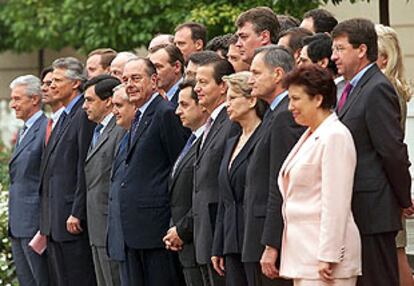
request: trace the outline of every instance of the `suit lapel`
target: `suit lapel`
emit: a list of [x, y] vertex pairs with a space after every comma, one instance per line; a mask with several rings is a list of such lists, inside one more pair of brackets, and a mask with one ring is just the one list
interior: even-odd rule
[[[232, 165], [230, 169], [230, 178], [234, 175], [240, 165], [248, 158], [250, 153], [252, 152], [257, 141], [259, 137], [261, 125], [259, 126], [258, 126], [254, 132], [248, 140], [245, 145], [234, 160]], [[233, 150], [235, 146], [233, 146], [232, 150]]]
[[42, 114], [35, 122], [27, 132], [26, 136], [24, 136], [21, 142], [14, 151], [11, 159], [10, 162], [11, 164], [18, 156], [29, 144], [31, 142], [35, 139], [39, 130], [42, 121], [46, 118], [44, 114]]
[[201, 137], [195, 141], [188, 152], [182, 159], [179, 163], [173, 177], [171, 175], [169, 187], [170, 186], [169, 190], [171, 190], [180, 174], [184, 167], [190, 159], [194, 157], [196, 153], [197, 148], [198, 148], [197, 144]]
[[163, 99], [162, 97], [158, 95], [158, 96], [154, 98], [154, 99], [145, 111], [140, 120], [139, 123], [137, 131], [135, 137], [131, 143], [129, 150], [128, 149], [127, 159], [129, 158], [132, 151], [135, 147], [139, 138], [141, 137], [144, 132], [150, 124], [152, 120], [152, 118], [155, 112], [158, 105]]
[[364, 86], [368, 81], [376, 72], [380, 72], [376, 64], [375, 64], [370, 68], [368, 69], [362, 77], [349, 95], [343, 107], [339, 112], [338, 114], [339, 118], [342, 118], [347, 112], [353, 104], [357, 101]]
[[91, 157], [93, 157], [96, 153], [104, 144], [107, 141], [112, 130], [115, 126], [115, 117], [112, 117], [108, 124], [104, 130], [102, 134], [99, 138], [98, 141], [94, 147], [91, 147], [93, 148], [89, 150], [85, 163], [89, 161]]
[[199, 161], [205, 152], [208, 148], [210, 144], [214, 139], [221, 129], [221, 127], [225, 121], [227, 116], [227, 113], [225, 108], [223, 108], [220, 112], [216, 119], [214, 121], [209, 133], [208, 132], [207, 137], [201, 149], [202, 150], [199, 150], [197, 158], [197, 162]]

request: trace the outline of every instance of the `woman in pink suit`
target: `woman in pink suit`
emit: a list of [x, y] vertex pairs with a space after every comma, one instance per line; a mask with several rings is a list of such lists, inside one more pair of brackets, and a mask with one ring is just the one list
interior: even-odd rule
[[278, 181], [283, 198], [282, 212], [284, 220], [284, 227], [281, 251], [280, 275], [294, 280], [294, 286], [356, 285], [357, 276], [361, 274], [361, 253], [360, 236], [351, 211], [351, 204], [354, 174], [356, 163], [356, 152], [351, 134], [339, 120], [333, 110], [336, 104], [336, 86], [328, 72], [315, 65], [307, 65], [295, 70], [288, 74], [284, 81], [289, 90], [289, 109], [298, 124], [309, 127], [289, 154], [280, 171]]

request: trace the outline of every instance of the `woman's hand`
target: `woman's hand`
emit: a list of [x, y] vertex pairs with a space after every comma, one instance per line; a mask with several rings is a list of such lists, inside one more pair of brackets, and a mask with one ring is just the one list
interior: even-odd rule
[[327, 283], [332, 282], [334, 279], [333, 274], [332, 276], [333, 270], [333, 264], [328, 262], [319, 261], [318, 270], [320, 276], [323, 281]]
[[211, 259], [213, 267], [215, 270], [219, 275], [220, 276], [224, 276], [225, 272], [224, 274], [225, 269], [224, 264], [224, 258], [222, 257], [216, 256], [212, 256]]

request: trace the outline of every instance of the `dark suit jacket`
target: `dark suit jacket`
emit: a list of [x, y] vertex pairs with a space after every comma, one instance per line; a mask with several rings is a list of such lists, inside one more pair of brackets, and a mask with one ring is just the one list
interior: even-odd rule
[[140, 119], [136, 137], [131, 143], [125, 162], [125, 175], [121, 183], [120, 202], [122, 227], [125, 241], [128, 247], [138, 249], [160, 248], [164, 247], [162, 239], [169, 227], [170, 217], [170, 201], [168, 191], [168, 178], [173, 165], [178, 155], [186, 142], [187, 134], [182, 127], [179, 119], [175, 114], [175, 110], [171, 103], [165, 100], [161, 96], [157, 96], [150, 104]]
[[176, 108], [178, 105], [178, 100], [180, 89], [178, 88], [171, 99], [171, 101], [169, 102], [173, 103], [174, 107]]
[[38, 191], [40, 182], [40, 167], [41, 159], [44, 147], [44, 142], [47, 120], [46, 116], [43, 113], [34, 123], [23, 138], [21, 142], [13, 152], [9, 165], [10, 184], [9, 189], [9, 234], [14, 237], [23, 238], [32, 238], [39, 228], [40, 198]]
[[[280, 239], [283, 229], [283, 221], [280, 210], [282, 199], [280, 195], [276, 180], [280, 167], [290, 151], [305, 129], [296, 124], [288, 108], [288, 99], [286, 96], [273, 111], [271, 111], [262, 124], [259, 136], [261, 137], [252, 155], [247, 169], [245, 199], [245, 229], [242, 259], [245, 262], [259, 262], [263, 251], [264, 247], [261, 241], [263, 235], [267, 244], [280, 246]], [[267, 210], [267, 206], [269, 197], [275, 198], [274, 207]], [[267, 229], [264, 228], [266, 224]]]
[[108, 210], [107, 249], [108, 255], [112, 260], [125, 261], [125, 254], [124, 239], [120, 214], [120, 204], [119, 199], [123, 177], [125, 173], [125, 159], [127, 152], [128, 133], [125, 133], [119, 144], [113, 163], [110, 178], [111, 178], [109, 195]]
[[[83, 96], [73, 107], [62, 126], [58, 120], [58, 122], [52, 133], [43, 155], [41, 167], [41, 184], [40, 189], [42, 200], [42, 206], [40, 222], [40, 230], [42, 234], [49, 235], [56, 241], [69, 241], [83, 238], [86, 234], [86, 191], [84, 167], [85, 161], [95, 124], [89, 121], [85, 112], [81, 108], [84, 101]], [[85, 231], [78, 235], [73, 235], [66, 230], [66, 222], [70, 214], [81, 220]]]
[[353, 214], [361, 234], [373, 234], [399, 230], [401, 226], [400, 208], [404, 208], [411, 205], [410, 191], [411, 187], [411, 177], [408, 169], [410, 165], [407, 153], [407, 148], [403, 141], [403, 132], [400, 126], [400, 111], [398, 97], [392, 85], [375, 64], [369, 68], [352, 91], [342, 109], [338, 114], [340, 119], [348, 128], [351, 132], [354, 140], [357, 152], [357, 163], [354, 184], [354, 191], [352, 205]]
[[179, 237], [183, 240], [184, 244], [183, 249], [178, 253], [180, 261], [184, 267], [192, 267], [196, 266], [195, 255], [195, 251], [193, 241], [193, 221], [191, 212], [192, 206], [193, 174], [193, 168], [198, 141], [202, 138], [198, 138], [193, 144], [188, 152], [177, 165], [174, 175], [170, 177], [169, 186], [171, 206], [172, 225], [176, 226]]
[[227, 142], [222, 162], [221, 163], [219, 175], [219, 204], [216, 227], [214, 238], [212, 254], [216, 256], [222, 256], [228, 254], [241, 254], [244, 237], [244, 206], [245, 182], [247, 167], [255, 146], [259, 138], [259, 133], [260, 127], [258, 127], [248, 140], [232, 163], [230, 170], [228, 169], [232, 154], [237, 144], [240, 134], [230, 138]]
[[228, 118], [225, 107], [215, 120], [209, 132], [202, 148], [197, 154], [194, 169], [193, 213], [194, 225], [194, 240], [196, 251], [196, 259], [199, 264], [205, 264], [210, 263], [213, 237], [213, 230], [217, 212], [218, 204], [218, 191], [219, 193], [218, 178], [219, 170], [226, 142], [229, 137], [238, 131], [239, 127], [235, 128], [235, 126]]
[[89, 149], [85, 163], [85, 172], [87, 192], [87, 217], [92, 218], [88, 220], [88, 224], [89, 238], [91, 245], [102, 247], [106, 245], [107, 220], [108, 210], [108, 196], [110, 185], [110, 179], [111, 169], [117, 146], [125, 131], [122, 127], [116, 126], [115, 117], [112, 117], [96, 143], [95, 147]]

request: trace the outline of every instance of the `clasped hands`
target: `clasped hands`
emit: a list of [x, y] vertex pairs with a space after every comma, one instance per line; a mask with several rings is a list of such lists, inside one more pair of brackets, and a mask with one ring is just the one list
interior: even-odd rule
[[164, 236], [163, 241], [165, 245], [166, 249], [173, 251], [181, 251], [184, 243], [179, 236], [175, 225], [168, 230], [166, 235]]

